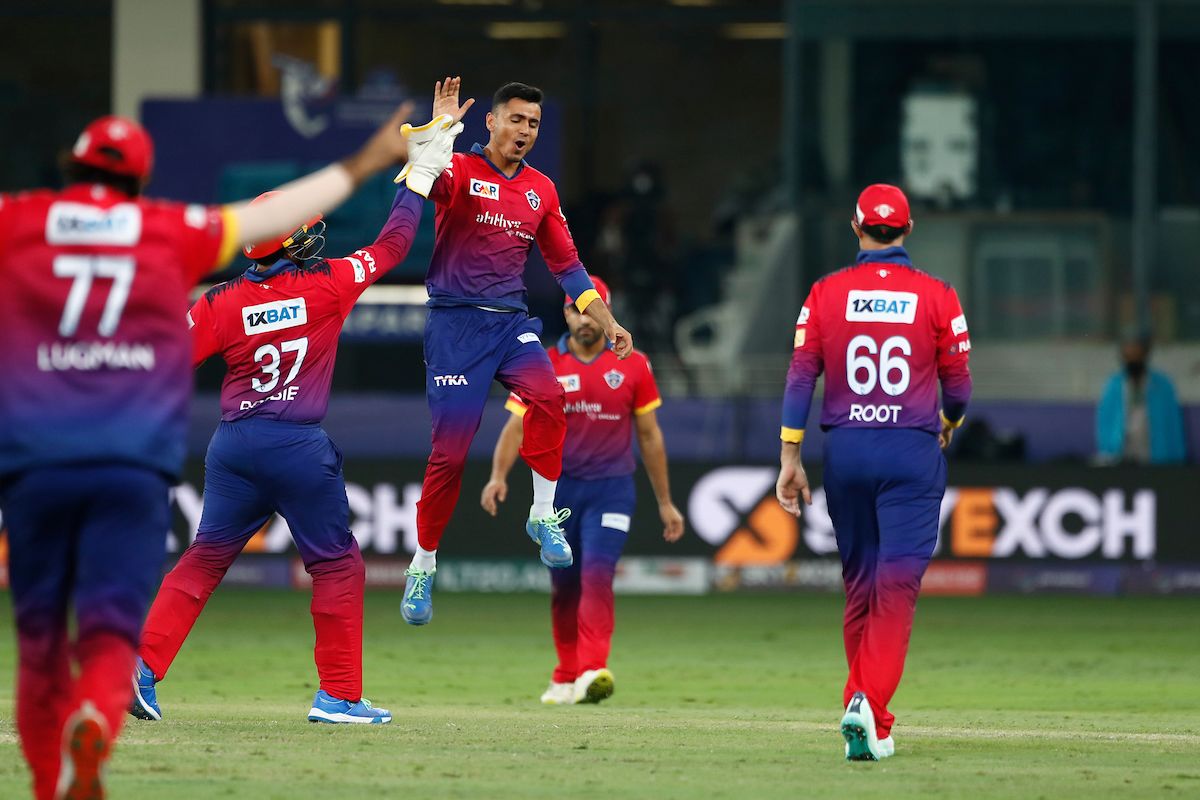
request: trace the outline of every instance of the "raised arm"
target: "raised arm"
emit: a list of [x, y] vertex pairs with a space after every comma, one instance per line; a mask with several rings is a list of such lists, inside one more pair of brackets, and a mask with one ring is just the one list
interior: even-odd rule
[[280, 187], [276, 196], [251, 206], [247, 200], [226, 207], [226, 219], [235, 229], [235, 237], [239, 244], [246, 245], [294, 229], [315, 216], [327, 213], [342, 203], [370, 176], [406, 158], [408, 151], [407, 142], [401, 132], [401, 126], [412, 112], [412, 103], [405, 102], [372, 136], [358, 151], [341, 161]]

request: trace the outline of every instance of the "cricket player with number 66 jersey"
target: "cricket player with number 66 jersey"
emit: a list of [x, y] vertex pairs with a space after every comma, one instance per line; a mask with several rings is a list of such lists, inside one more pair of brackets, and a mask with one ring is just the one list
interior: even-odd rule
[[913, 227], [907, 199], [898, 187], [878, 184], [867, 187], [859, 197], [851, 227], [861, 243], [856, 263], [815, 283], [798, 316], [783, 408], [781, 466], [776, 495], [784, 508], [795, 515], [812, 499], [799, 454], [815, 385], [822, 372], [825, 379], [820, 425], [827, 433], [824, 457], [824, 488], [842, 562], [845, 589], [844, 642], [849, 672], [842, 699], [846, 709], [841, 726], [847, 760], [877, 760], [894, 754], [893, 714], [887, 709], [901, 678], [922, 578], [936, 544], [941, 501], [946, 487], [947, 467], [942, 451], [962, 423], [971, 391], [968, 327], [957, 294], [950, 285], [915, 268], [902, 244]]

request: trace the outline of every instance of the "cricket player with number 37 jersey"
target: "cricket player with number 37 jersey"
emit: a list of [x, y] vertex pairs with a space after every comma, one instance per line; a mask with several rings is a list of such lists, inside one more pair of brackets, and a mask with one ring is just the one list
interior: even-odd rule
[[776, 492], [783, 507], [798, 516], [801, 502], [812, 502], [799, 454], [815, 384], [822, 372], [826, 378], [820, 424], [825, 431], [824, 487], [843, 567], [845, 590], [844, 641], [849, 671], [843, 699], [847, 708], [841, 724], [848, 760], [877, 760], [894, 754], [893, 715], [887, 708], [901, 679], [921, 580], [936, 545], [940, 506], [946, 486], [946, 463], [942, 451], [962, 422], [971, 391], [968, 326], [955, 290], [948, 284], [914, 268], [902, 244], [912, 229], [908, 200], [896, 186], [871, 185], [860, 194], [852, 226], [861, 243], [856, 265], [832, 274], [815, 283], [798, 317], [783, 409], [781, 470]]
[[313, 587], [311, 610], [316, 635], [314, 653], [320, 685], [307, 718], [314, 723], [383, 724], [392, 720], [388, 710], [374, 707], [362, 697], [362, 620], [365, 571], [359, 548], [351, 532], [341, 453], [319, 425], [326, 414], [339, 334], [349, 312], [364, 291], [406, 257], [424, 206], [416, 178], [423, 174], [426, 188], [449, 162], [454, 137], [463, 126], [437, 126], [438, 136], [405, 167], [414, 178], [398, 191], [388, 217], [375, 242], [346, 257], [315, 260], [323, 243], [323, 222], [316, 218], [292, 234], [247, 247], [246, 254], [257, 263], [241, 276], [213, 287], [195, 303], [188, 315], [193, 333], [196, 365], [219, 353], [228, 366], [221, 397], [221, 422], [210, 443], [205, 462], [204, 508], [196, 538], [163, 581], [142, 633], [130, 713], [147, 720], [162, 719], [155, 684], [164, 677], [212, 593], [249, 539], [277, 512], [286, 519]]

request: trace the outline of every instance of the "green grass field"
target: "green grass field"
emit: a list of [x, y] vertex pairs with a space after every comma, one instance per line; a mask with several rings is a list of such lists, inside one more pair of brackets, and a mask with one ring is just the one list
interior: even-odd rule
[[[1013, 797], [1200, 797], [1200, 602], [1194, 599], [931, 598], [921, 601], [906, 679], [895, 701], [897, 756], [880, 764], [845, 764], [837, 728], [841, 684], [840, 599], [832, 596], [740, 595], [693, 598], [618, 598], [618, 631], [611, 666], [617, 678], [616, 695], [601, 706], [543, 707], [537, 702], [553, 665], [545, 596], [438, 595], [434, 625], [414, 630], [398, 618], [398, 594], [375, 592], [368, 597], [366, 676], [368, 696], [397, 715], [392, 725], [371, 729], [311, 725], [304, 720], [315, 684], [306, 596], [297, 593], [219, 590], [160, 690], [164, 722], [130, 721], [108, 773], [115, 798], [348, 798], [355, 797], [580, 798]], [[15, 741], [9, 697], [0, 702], [0, 797], [23, 797], [28, 780]], [[0, 646], [0, 682], [10, 687], [15, 648], [10, 629]]]

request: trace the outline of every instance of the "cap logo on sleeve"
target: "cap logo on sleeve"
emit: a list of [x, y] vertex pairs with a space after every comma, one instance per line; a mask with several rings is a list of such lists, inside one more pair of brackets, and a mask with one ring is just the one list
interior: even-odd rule
[[964, 315], [960, 315], [952, 319], [950, 325], [953, 335], [958, 336], [967, 333], [968, 329], [968, 326]]

